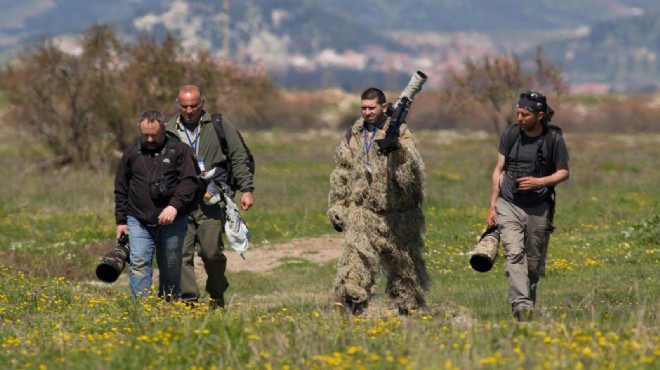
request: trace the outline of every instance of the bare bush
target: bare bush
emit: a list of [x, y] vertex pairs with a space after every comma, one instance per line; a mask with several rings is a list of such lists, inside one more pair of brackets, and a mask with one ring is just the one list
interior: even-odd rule
[[154, 36], [140, 35], [134, 46], [121, 42], [109, 26], [94, 25], [85, 32], [82, 42], [82, 53], [78, 55], [68, 54], [48, 40], [43, 39], [38, 46], [24, 50], [19, 57], [0, 70], [0, 87], [16, 118], [12, 123], [18, 128], [26, 130], [48, 145], [59, 160], [52, 164], [70, 163], [75, 166], [106, 170], [113, 168], [113, 162], [108, 159], [135, 141], [137, 134], [134, 123], [142, 110], [157, 109], [167, 114], [176, 114], [175, 97], [180, 86], [187, 83], [197, 84], [205, 90], [211, 111], [221, 108], [238, 124], [253, 128], [262, 128], [268, 126], [270, 103], [278, 98], [279, 92], [265, 74], [241, 69], [230, 63], [220, 64], [206, 51], [188, 55], [183, 52], [180, 41], [169, 35], [159, 42]]
[[471, 116], [491, 125], [493, 131], [498, 134], [507, 126], [514, 122], [513, 108], [520, 92], [530, 90], [537, 90], [548, 96], [549, 100], [558, 99], [567, 93], [568, 88], [563, 78], [561, 69], [543, 58], [539, 48], [536, 58], [532, 61], [522, 61], [514, 54], [495, 57], [484, 56], [480, 61], [467, 60], [464, 64], [464, 70], [450, 73], [445, 89], [447, 103], [459, 112]]
[[8, 65], [0, 74], [0, 85], [8, 102], [12, 105], [13, 123], [29, 131], [48, 145], [58, 157], [64, 158], [63, 162], [70, 162], [77, 165], [87, 164], [93, 167], [98, 167], [103, 160], [94, 154], [98, 151], [106, 153], [113, 143], [113, 132], [106, 129], [107, 124], [98, 112], [109, 108], [106, 104], [110, 86], [115, 84], [113, 73], [118, 69], [117, 57], [121, 56], [122, 50], [113, 34], [105, 28], [96, 26], [85, 34], [83, 40], [83, 53], [78, 56], [66, 54], [57, 47], [44, 40], [35, 48], [24, 51], [18, 60]]
[[561, 109], [557, 111], [562, 127], [569, 132], [603, 132], [624, 133], [647, 132], [656, 132], [660, 130], [660, 98], [647, 95], [636, 95], [634, 96], [610, 96], [602, 97], [595, 103], [586, 103], [585, 100], [594, 100], [584, 96], [576, 96], [563, 103]]
[[407, 120], [413, 130], [424, 129], [452, 129], [463, 128], [460, 119], [460, 111], [455, 108], [449, 101], [448, 97], [443, 92], [430, 90], [421, 93], [416, 97], [408, 115]]

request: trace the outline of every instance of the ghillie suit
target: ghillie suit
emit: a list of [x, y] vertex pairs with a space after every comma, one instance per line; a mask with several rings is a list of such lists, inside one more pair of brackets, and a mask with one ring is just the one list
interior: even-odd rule
[[359, 118], [336, 149], [335, 157], [336, 167], [330, 176], [331, 188], [328, 201], [329, 206], [328, 217], [335, 229], [344, 233], [343, 252], [338, 264], [338, 270], [333, 284], [336, 302], [345, 304], [356, 314], [360, 313], [374, 293], [377, 273], [382, 269], [387, 278], [387, 292], [401, 311], [416, 309], [425, 305], [424, 291], [429, 289], [430, 280], [421, 254], [424, 243], [422, 236], [425, 221], [422, 209], [424, 194], [424, 165], [416, 148], [413, 137], [406, 124], [401, 125], [399, 138], [402, 148], [387, 155], [379, 156], [377, 145], [370, 146], [368, 157], [364, 151], [373, 134], [376, 140], [384, 138], [390, 119], [379, 129], [372, 133], [365, 128], [364, 120]]

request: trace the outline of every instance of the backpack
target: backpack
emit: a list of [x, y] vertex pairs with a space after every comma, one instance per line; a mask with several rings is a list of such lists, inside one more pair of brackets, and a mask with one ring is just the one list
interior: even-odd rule
[[[539, 163], [543, 166], [542, 170], [544, 175], [553, 174], [556, 170], [556, 165], [554, 155], [555, 142], [562, 134], [561, 127], [549, 123], [544, 126], [542, 133], [545, 142], [549, 152], [549, 161], [546, 161], [542, 151], [542, 145], [539, 145], [537, 154]], [[506, 172], [509, 160], [509, 155], [515, 144], [520, 138], [520, 124], [516, 123], [509, 126], [505, 131], [505, 145], [506, 151], [504, 169]], [[556, 194], [554, 186], [548, 186], [550, 193], [550, 209], [548, 215], [549, 222], [548, 227], [548, 232], [551, 233], [554, 229], [553, 223], [556, 204]]]
[[[197, 183], [197, 188], [194, 196], [188, 207], [188, 211], [195, 209], [200, 201], [201, 203], [207, 188], [208, 182], [200, 177], [201, 171], [193, 154], [192, 160], [195, 167]], [[176, 159], [176, 154], [177, 152], [175, 147], [176, 143], [180, 141], [179, 137], [166, 132], [167, 141], [160, 153], [161, 157], [169, 159], [171, 163], [175, 163]], [[127, 164], [130, 169], [141, 153], [141, 145], [142, 147], [141, 139], [138, 139], [137, 144], [138, 150], [133, 153], [127, 160]]]
[[[541, 135], [542, 135], [549, 152], [547, 157], [543, 155], [541, 141], [539, 141], [538, 152], [538, 159], [542, 166], [541, 170], [543, 174], [548, 175], [554, 173], [556, 170], [555, 158], [554, 157], [555, 143], [558, 137], [562, 135], [562, 131], [560, 127], [549, 123], [544, 125]], [[515, 144], [520, 138], [520, 124], [516, 123], [507, 127], [504, 133], [505, 139], [505, 149], [506, 147], [504, 170], [507, 170], [509, 162], [509, 155]], [[549, 161], [545, 160], [549, 157]]]
[[[227, 184], [231, 187], [232, 193], [240, 189], [240, 187], [233, 175], [231, 159], [229, 155], [229, 150], [221, 113], [216, 113], [211, 115], [213, 126], [218, 136], [223, 154], [224, 154], [227, 159], [227, 167], [228, 177]], [[254, 177], [255, 169], [255, 162], [253, 157], [240, 132], [236, 129], [239, 138], [247, 155], [248, 167], [250, 172]]]

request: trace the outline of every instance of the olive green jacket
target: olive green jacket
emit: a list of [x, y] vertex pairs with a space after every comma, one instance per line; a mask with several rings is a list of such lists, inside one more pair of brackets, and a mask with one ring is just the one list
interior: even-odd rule
[[[197, 142], [195, 142], [196, 135], [188, 136], [184, 130], [180, 114], [178, 114], [166, 124], [166, 131], [179, 137], [181, 141], [195, 148], [194, 153], [197, 159], [203, 161], [205, 171], [209, 171], [216, 167], [227, 168], [227, 159], [221, 148], [219, 139], [217, 133], [214, 128], [210, 113], [202, 111], [199, 127]], [[233, 176], [234, 176], [242, 192], [254, 192], [254, 187], [253, 177], [248, 166], [248, 158], [238, 133], [236, 129], [227, 118], [223, 117], [223, 125], [229, 148], [228, 152], [231, 159]]]

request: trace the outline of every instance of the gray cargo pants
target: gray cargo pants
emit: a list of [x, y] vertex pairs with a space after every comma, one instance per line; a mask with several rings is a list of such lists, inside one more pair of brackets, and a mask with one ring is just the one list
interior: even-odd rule
[[549, 240], [548, 225], [548, 215], [550, 204], [546, 203], [530, 207], [520, 207], [499, 197], [496, 203], [496, 209], [501, 240], [505, 253], [505, 272], [509, 285], [508, 296], [514, 314], [518, 311], [532, 311], [536, 300], [536, 288], [541, 275], [547, 252], [547, 245]]

